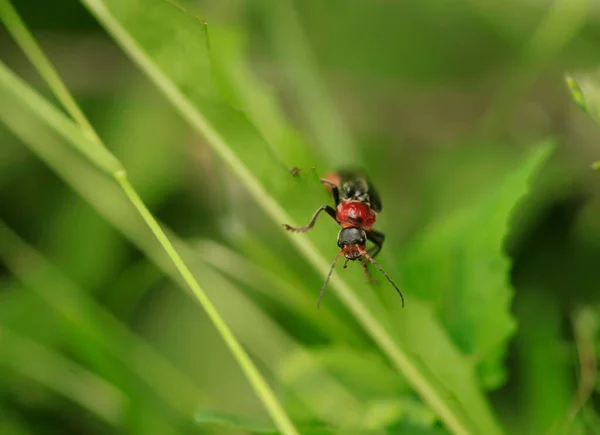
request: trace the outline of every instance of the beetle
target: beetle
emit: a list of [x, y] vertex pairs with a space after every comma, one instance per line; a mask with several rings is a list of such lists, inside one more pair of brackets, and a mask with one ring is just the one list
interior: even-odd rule
[[[374, 259], [382, 248], [386, 236], [382, 233], [373, 229], [377, 215], [382, 209], [382, 204], [378, 194], [369, 180], [362, 172], [353, 170], [341, 170], [330, 173], [320, 180], [331, 195], [336, 208], [335, 209], [329, 205], [323, 205], [316, 211], [307, 225], [300, 227], [294, 227], [287, 224], [282, 224], [286, 230], [294, 232], [305, 232], [312, 229], [321, 213], [325, 212], [341, 226], [337, 242], [341, 250], [335, 258], [320, 292], [317, 304], [318, 309], [327, 285], [335, 267], [342, 255], [346, 258], [344, 269], [349, 261], [361, 260], [363, 269], [370, 282], [375, 282], [368, 270], [368, 263], [372, 264], [379, 270], [400, 295], [404, 308], [404, 298], [402, 293], [393, 281]], [[295, 176], [301, 171], [294, 167], [290, 172]], [[374, 246], [367, 250], [366, 245], [367, 241], [372, 242]]]

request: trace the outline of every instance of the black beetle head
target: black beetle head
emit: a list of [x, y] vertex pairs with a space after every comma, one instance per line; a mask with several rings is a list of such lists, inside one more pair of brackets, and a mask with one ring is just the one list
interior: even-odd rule
[[340, 231], [338, 235], [338, 246], [341, 248], [347, 245], [355, 244], [364, 245], [366, 244], [366, 236], [365, 231], [358, 228], [345, 228]]
[[354, 227], [352, 228], [345, 228], [341, 230], [338, 236], [338, 245], [342, 250], [345, 257], [350, 260], [355, 260], [361, 256], [366, 243], [366, 236], [365, 231]]

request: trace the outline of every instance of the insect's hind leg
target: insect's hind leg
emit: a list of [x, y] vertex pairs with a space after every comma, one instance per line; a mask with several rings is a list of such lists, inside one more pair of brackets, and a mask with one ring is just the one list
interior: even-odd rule
[[366, 231], [367, 239], [376, 245], [368, 250], [368, 254], [373, 258], [379, 253], [382, 248], [385, 239], [385, 235], [378, 231], [373, 230]]
[[321, 183], [325, 184], [331, 188], [331, 192], [336, 208], [340, 203], [340, 199], [339, 190], [338, 186], [334, 183], [326, 179], [320, 179]]
[[[382, 248], [385, 239], [385, 235], [378, 231], [374, 230], [366, 231], [367, 239], [376, 245], [372, 247], [366, 253], [373, 258], [379, 253]], [[371, 274], [368, 268], [368, 262], [363, 260], [362, 267], [364, 272], [368, 279], [370, 283], [376, 285], [379, 283]]]
[[363, 260], [362, 263], [362, 268], [370, 284], [377, 285], [379, 284], [379, 281], [374, 278], [371, 274], [368, 268], [368, 262], [365, 260]]
[[283, 226], [286, 230], [294, 232], [305, 232], [311, 229], [315, 224], [321, 212], [325, 211], [331, 217], [337, 222], [336, 213], [335, 209], [328, 205], [324, 205], [317, 210], [313, 216], [308, 224], [302, 227], [293, 227], [284, 223]]

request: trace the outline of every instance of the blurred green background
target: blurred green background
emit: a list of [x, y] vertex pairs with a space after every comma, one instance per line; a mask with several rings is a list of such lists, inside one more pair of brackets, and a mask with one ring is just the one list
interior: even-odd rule
[[[513, 434], [600, 434], [600, 389], [595, 358], [600, 350], [600, 175], [589, 167], [600, 156], [600, 127], [571, 100], [564, 73], [585, 74], [600, 64], [600, 8], [592, 0], [449, 0], [445, 1], [303, 0], [179, 0], [190, 14], [207, 22], [212, 78], [221, 95], [215, 98], [204, 76], [190, 77], [189, 92], [204, 99], [210, 119], [225, 118], [218, 97], [246, 115], [279, 163], [267, 167], [248, 141], [233, 148], [279, 202], [277, 186], [291, 184], [284, 208], [301, 225], [328, 199], [310, 172], [292, 180], [287, 168], [315, 166], [320, 175], [338, 167], [363, 167], [379, 190], [384, 205], [376, 227], [387, 234], [380, 263], [402, 287], [407, 300], [404, 310], [387, 282], [370, 287], [354, 263], [333, 273], [347, 277], [354, 290], [426, 376], [438, 381], [443, 400], [457, 403], [467, 427], [480, 413], [466, 397], [482, 396], [501, 432]], [[202, 308], [184, 291], [165, 256], [110, 178], [16, 110], [11, 122], [25, 126], [21, 136], [5, 124], [0, 129], [0, 411], [0, 434], [216, 434], [277, 433], [259, 400]], [[270, 384], [301, 433], [443, 434], [454, 431], [406, 375], [391, 363], [355, 315], [330, 288], [319, 311], [314, 307], [324, 276], [292, 239], [310, 237], [329, 261], [336, 254], [336, 228], [323, 218], [312, 235], [287, 235], [248, 184], [184, 118], [80, 1], [16, 0], [12, 2], [105, 143], [122, 163], [145, 203], [175, 239], [184, 259]], [[4, 27], [0, 36], [2, 61], [55, 105], [55, 98]], [[208, 65], [208, 54], [184, 49], [188, 40], [174, 20], [172, 33], [159, 26], [141, 29], [158, 48], [172, 41], [177, 56]], [[131, 14], [168, 22], [170, 15], [150, 16], [150, 3], [127, 0]], [[463, 368], [478, 393], [459, 392]], [[1, 96], [7, 117], [14, 103]], [[173, 60], [172, 77], [186, 68]], [[486, 433], [474, 423], [465, 433]], [[218, 131], [230, 135], [225, 120]]]

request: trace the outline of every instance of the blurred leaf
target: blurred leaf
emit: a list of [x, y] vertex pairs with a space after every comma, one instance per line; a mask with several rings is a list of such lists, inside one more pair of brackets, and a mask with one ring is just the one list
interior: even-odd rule
[[503, 251], [503, 241], [509, 226], [509, 218], [517, 202], [527, 192], [528, 182], [532, 175], [546, 159], [553, 148], [549, 143], [539, 146], [486, 197], [465, 210], [457, 212], [430, 226], [407, 248], [403, 266], [404, 285], [424, 299], [431, 302], [436, 315], [447, 329], [456, 345], [478, 365], [483, 385], [487, 388], [497, 388], [504, 380], [503, 357], [507, 341], [515, 328], [515, 323], [510, 313], [510, 303], [513, 293], [509, 281], [510, 262]]
[[[309, 167], [314, 164], [310, 150], [306, 147], [298, 133], [285, 117], [285, 115], [279, 106], [272, 90], [265, 84], [258, 81], [248, 66], [244, 54], [246, 42], [245, 38], [246, 34], [233, 28], [221, 27], [211, 28], [211, 46], [210, 55], [215, 78], [220, 89], [234, 107], [246, 113], [249, 118], [277, 155], [280, 160], [293, 162], [296, 167]], [[299, 153], [305, 150], [304, 154]]]
[[[384, 428], [400, 421], [409, 422], [415, 426], [432, 427], [437, 418], [430, 408], [412, 396], [410, 388], [380, 356], [367, 350], [355, 350], [351, 348], [339, 346], [332, 346], [326, 348], [311, 350], [310, 354], [316, 361], [354, 393], [366, 402], [364, 413], [357, 419], [360, 423], [354, 428], [363, 431], [373, 431]], [[315, 398], [332, 394], [319, 387], [319, 377], [306, 353], [295, 352], [290, 354], [280, 362], [279, 371], [282, 378], [286, 383], [294, 385], [314, 385]]]
[[200, 424], [204, 424], [208, 423], [221, 425], [246, 430], [252, 433], [269, 434], [279, 434], [275, 427], [266, 425], [259, 422], [252, 421], [243, 417], [227, 413], [206, 409], [202, 409], [195, 414], [195, 421]]
[[[363, 397], [372, 397], [390, 395], [397, 393], [410, 391], [408, 384], [402, 379], [398, 377], [396, 373], [380, 355], [365, 349], [357, 349], [341, 346], [332, 346], [324, 348], [311, 350], [311, 353], [318, 362], [347, 386]], [[302, 364], [301, 360], [292, 356], [281, 366], [300, 377], [303, 372], [311, 369]]]
[[572, 384], [573, 368], [566, 362], [572, 358], [564, 349], [564, 341], [561, 323], [561, 302], [557, 296], [550, 294], [543, 288], [524, 287], [520, 289], [516, 311], [521, 327], [516, 337], [515, 344], [519, 350], [517, 363], [523, 378], [519, 395], [521, 399], [519, 408], [522, 420], [522, 432], [531, 434], [552, 433], [563, 433], [552, 429], [561, 429], [556, 425], [564, 419], [569, 407], [569, 401], [574, 391]]
[[[250, 243], [251, 260], [231, 250], [225, 246], [209, 240], [202, 240], [194, 244], [198, 253], [205, 262], [221, 272], [254, 289], [261, 294], [270, 298], [278, 304], [282, 309], [286, 309], [304, 319], [330, 340], [338, 340], [345, 343], [363, 344], [356, 331], [352, 330], [351, 326], [329, 311], [325, 312], [320, 312], [314, 309], [315, 300], [313, 295], [307, 290], [305, 283], [284, 274], [285, 270], [281, 264], [282, 259], [275, 256], [261, 245], [262, 241], [249, 236]], [[272, 260], [273, 264], [268, 268], [254, 264], [259, 258], [262, 263]], [[271, 271], [277, 269], [277, 274]], [[237, 239], [246, 239], [241, 236]]]
[[31, 435], [34, 433], [28, 429], [25, 421], [14, 418], [8, 417], [4, 411], [2, 417], [0, 420], [0, 433], [15, 435]]
[[[263, 25], [268, 34], [268, 44], [271, 44], [281, 67], [285, 70], [289, 85], [290, 92], [295, 95], [295, 106], [299, 108], [300, 114], [311, 132], [311, 140], [317, 144], [316, 150], [330, 162], [335, 162], [335, 167], [357, 167], [362, 161], [349, 127], [344, 121], [330, 94], [327, 84], [323, 79], [309, 40], [311, 28], [307, 27], [299, 10], [299, 4], [292, 0], [280, 0], [276, 2], [259, 0], [254, 6], [260, 9], [264, 18]], [[339, 20], [341, 10], [337, 9], [336, 16]]]
[[[565, 80], [573, 98], [577, 105], [585, 111], [596, 123], [600, 123], [600, 70], [587, 73], [583, 73], [569, 74], [565, 75]], [[591, 166], [593, 170], [600, 171], [600, 161], [595, 161]]]
[[564, 433], [572, 433], [577, 425], [583, 422], [579, 421], [586, 416], [583, 411], [589, 402], [593, 405], [592, 395], [598, 382], [598, 361], [594, 341], [598, 338], [600, 330], [600, 318], [596, 312], [590, 306], [583, 306], [576, 310], [572, 313], [573, 333], [577, 349], [579, 363], [578, 384], [576, 393], [572, 399], [571, 404], [565, 420], [562, 426]]
[[0, 344], [3, 350], [0, 354], [0, 364], [26, 376], [70, 399], [75, 403], [95, 414], [100, 418], [117, 427], [121, 426], [124, 411], [128, 404], [127, 399], [122, 392], [113, 385], [86, 369], [62, 356], [53, 350], [10, 331], [0, 325]]
[[[107, 360], [107, 355], [122, 361], [129, 371], [110, 375], [122, 382], [116, 386], [124, 390], [129, 387], [128, 376], [131, 371], [140, 379], [167, 404], [182, 415], [188, 416], [202, 396], [201, 392], [191, 379], [180, 371], [160, 353], [129, 330], [107, 310], [92, 299], [86, 291], [79, 288], [66, 278], [50, 264], [36, 251], [22, 240], [0, 221], [0, 235], [3, 241], [0, 251], [0, 256], [9, 270], [23, 282], [45, 302], [47, 307], [54, 311], [67, 321], [75, 348], [90, 365], [100, 371], [113, 360]], [[131, 401], [136, 394], [133, 390], [127, 390]]]
[[[254, 434], [264, 434], [279, 435], [280, 433], [275, 427], [266, 425], [250, 420], [246, 418], [227, 413], [205, 409], [197, 412], [195, 416], [196, 422], [200, 424], [216, 424], [228, 427], [242, 429]], [[302, 434], [312, 435], [325, 434], [333, 434], [331, 430], [317, 424], [312, 425], [300, 424], [298, 426]]]
[[363, 427], [367, 430], [373, 430], [392, 425], [399, 422], [403, 422], [409, 424], [415, 428], [425, 429], [431, 429], [435, 425], [437, 418], [435, 414], [426, 406], [420, 401], [413, 397], [398, 395], [398, 396], [385, 399], [374, 400], [369, 403], [369, 407], [363, 418]]
[[565, 81], [568, 87], [574, 101], [581, 109], [587, 112], [587, 106], [585, 97], [581, 88], [573, 77], [567, 73], [565, 76]]
[[566, 74], [565, 79], [566, 83], [576, 104], [582, 109], [596, 122], [600, 123], [600, 71], [591, 71], [593, 72]]
[[513, 74], [509, 75], [504, 86], [498, 90], [496, 100], [490, 107], [483, 123], [489, 134], [509, 123], [517, 103], [527, 91], [533, 86], [545, 67], [554, 59], [584, 26], [589, 15], [590, 7], [595, 3], [591, 0], [555, 0], [548, 5], [539, 23], [521, 49], [518, 66]]
[[[320, 63], [332, 71], [343, 71], [348, 74], [372, 77], [373, 82], [391, 77], [397, 78], [403, 83], [417, 84], [459, 82], [472, 84], [475, 79], [497, 66], [508, 47], [507, 41], [481, 17], [481, 5], [474, 7], [468, 2], [378, 2], [375, 6], [372, 2], [360, 0], [307, 0], [294, 3], [299, 15], [306, 21], [307, 35]], [[269, 1], [262, 1], [264, 9], [271, 7]], [[515, 29], [515, 20], [511, 20], [511, 30]], [[336, 17], [334, 24], [331, 19], [332, 15]], [[279, 35], [271, 35], [275, 40]], [[484, 5], [485, 12], [489, 12]]]

